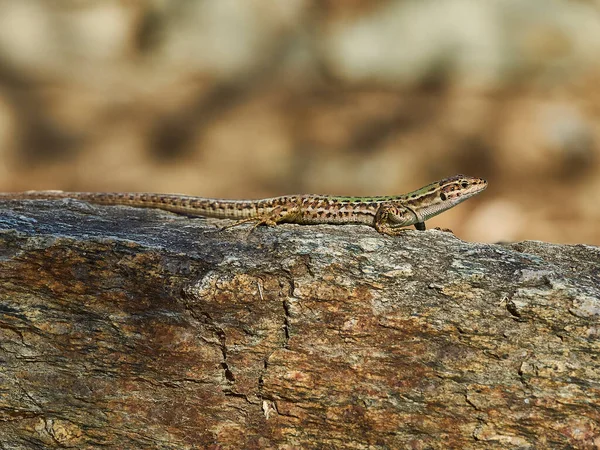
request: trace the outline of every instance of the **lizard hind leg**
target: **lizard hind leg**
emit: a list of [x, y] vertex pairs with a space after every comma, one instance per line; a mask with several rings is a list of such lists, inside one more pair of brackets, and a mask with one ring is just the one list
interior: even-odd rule
[[261, 218], [259, 217], [249, 217], [251, 218], [246, 218], [239, 220], [236, 221], [232, 223], [221, 227], [219, 230], [222, 231], [247, 223], [251, 222], [255, 222], [254, 226], [258, 225], [259, 222], [260, 224]]
[[288, 209], [280, 208], [276, 208], [269, 212], [269, 213], [252, 217], [245, 218], [237, 221], [232, 224], [222, 227], [221, 230], [227, 229], [241, 225], [245, 223], [254, 222], [252, 229], [253, 230], [259, 226], [275, 226], [279, 223], [287, 221], [294, 215], [293, 212]]

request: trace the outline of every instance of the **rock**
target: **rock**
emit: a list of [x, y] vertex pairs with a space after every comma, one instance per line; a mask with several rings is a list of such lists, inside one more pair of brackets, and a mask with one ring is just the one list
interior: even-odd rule
[[570, 246], [531, 242], [493, 245], [464, 242], [447, 232], [410, 230], [392, 239], [364, 226], [282, 226], [251, 230], [247, 225], [221, 231], [222, 222], [134, 208], [92, 206], [76, 201], [14, 201], [0, 203], [0, 436], [9, 448], [105, 447], [118, 448], [541, 448], [593, 448], [600, 445], [600, 365], [600, 248], [581, 245]]

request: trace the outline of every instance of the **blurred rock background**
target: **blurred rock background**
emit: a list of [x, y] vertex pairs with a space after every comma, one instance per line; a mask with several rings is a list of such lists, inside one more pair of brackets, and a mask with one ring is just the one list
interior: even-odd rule
[[39, 189], [182, 192], [195, 195], [236, 198], [258, 198], [293, 193], [323, 193], [345, 195], [387, 195], [406, 192], [442, 177], [464, 173], [489, 179], [488, 191], [431, 221], [429, 225], [452, 228], [462, 239], [492, 242], [535, 239], [557, 242], [600, 244], [600, 2], [580, 0], [284, 0], [0, 0], [0, 191]]

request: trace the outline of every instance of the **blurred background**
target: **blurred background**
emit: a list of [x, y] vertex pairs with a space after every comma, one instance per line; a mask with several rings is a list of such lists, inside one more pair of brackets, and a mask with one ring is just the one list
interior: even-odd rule
[[438, 179], [460, 173], [488, 178], [488, 191], [427, 223], [452, 229], [461, 239], [489, 242], [535, 239], [555, 242], [600, 244], [600, 1], [503, 0], [0, 0], [0, 191], [39, 189], [176, 192], [223, 198], [258, 198], [294, 193], [321, 193], [341, 195], [388, 195], [404, 193]]

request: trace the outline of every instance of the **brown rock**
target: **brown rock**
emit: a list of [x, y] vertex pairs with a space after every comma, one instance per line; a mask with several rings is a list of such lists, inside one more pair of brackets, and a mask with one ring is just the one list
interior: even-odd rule
[[0, 437], [5, 448], [247, 448], [600, 448], [600, 249], [589, 246], [563, 246], [534, 242], [506, 245], [468, 244], [447, 233], [409, 231], [393, 239], [364, 226], [283, 226], [248, 231], [246, 226], [219, 232], [221, 222], [192, 219], [161, 212], [120, 207], [97, 207], [74, 201], [49, 202], [3, 202], [0, 207]]

